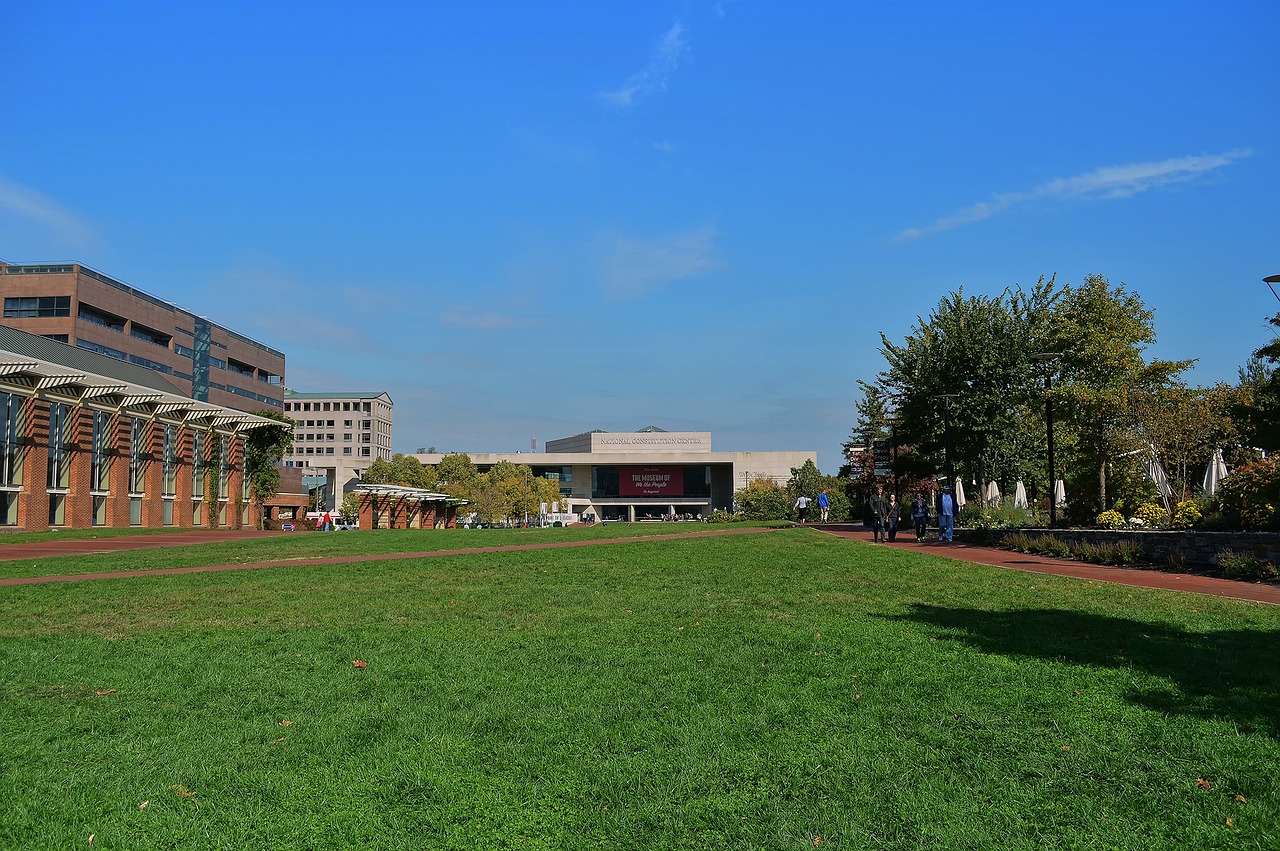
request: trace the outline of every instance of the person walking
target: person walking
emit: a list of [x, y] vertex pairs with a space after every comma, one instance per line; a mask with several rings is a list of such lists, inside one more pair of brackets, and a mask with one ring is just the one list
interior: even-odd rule
[[900, 519], [900, 506], [897, 501], [896, 494], [890, 494], [885, 509], [885, 523], [889, 542], [895, 542], [897, 530]]
[[883, 486], [877, 485], [874, 492], [869, 498], [867, 504], [867, 509], [871, 516], [873, 527], [873, 542], [879, 543], [884, 542], [885, 530], [885, 520], [887, 506], [883, 494]]
[[937, 510], [939, 530], [938, 535], [938, 541], [952, 542], [956, 510], [956, 506], [950, 485], [945, 483], [937, 499]]
[[929, 510], [928, 503], [925, 498], [923, 492], [917, 492], [916, 496], [911, 508], [911, 516], [915, 526], [916, 538], [916, 543], [922, 543], [925, 537], [927, 524], [929, 516]]
[[799, 518], [799, 522], [802, 524], [806, 522], [807, 510], [810, 502], [810, 498], [802, 494], [796, 499], [795, 507], [798, 512]]
[[821, 523], [828, 523], [829, 514], [830, 500], [824, 488], [817, 498], [817, 502], [820, 512]]

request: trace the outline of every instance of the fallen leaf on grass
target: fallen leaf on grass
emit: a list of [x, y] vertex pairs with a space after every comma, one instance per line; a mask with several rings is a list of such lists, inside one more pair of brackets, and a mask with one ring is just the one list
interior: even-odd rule
[[94, 691], [97, 696], [106, 696], [112, 694], [116, 692], [116, 688], [110, 688], [110, 689]]
[[184, 798], [190, 798], [195, 797], [196, 793], [187, 789], [183, 786], [175, 783], [171, 788], [180, 796]]
[[282, 742], [286, 740], [286, 737], [280, 737], [272, 741], [272, 743], [278, 743]]
[[814, 837], [812, 841], [813, 846], [817, 846], [821, 844], [822, 840], [822, 836], [819, 835]]
[[278, 726], [286, 727], [293, 726], [295, 722], [285, 719], [280, 722], [278, 722]]
[[1246, 797], [1238, 793], [1233, 800], [1240, 803], [1246, 803]]
[[1212, 784], [1208, 781], [1201, 778], [1197, 778], [1195, 782], [1196, 787], [1200, 789], [1207, 790], [1212, 789]]
[[148, 800], [141, 802], [139, 805], [139, 809], [146, 809], [149, 804], [149, 800]]
[[359, 660], [357, 659], [352, 662], [354, 668], [359, 669], [366, 669], [368, 665], [367, 661]]
[[1231, 817], [1227, 817], [1225, 821], [1226, 826], [1231, 827], [1233, 826], [1233, 820]]
[[92, 845], [94, 841], [96, 834], [90, 834], [88, 838], [88, 841], [89, 845]]

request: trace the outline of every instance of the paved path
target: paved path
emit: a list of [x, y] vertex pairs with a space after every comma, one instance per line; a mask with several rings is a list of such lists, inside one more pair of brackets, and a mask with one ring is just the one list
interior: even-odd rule
[[[1140, 587], [1182, 591], [1280, 605], [1280, 585], [1241, 582], [1188, 574], [1179, 574], [1148, 570], [1104, 567], [961, 543], [941, 544], [931, 537], [925, 544], [916, 544], [909, 536], [884, 546], [922, 550], [933, 554], [979, 564]], [[323, 565], [588, 546], [607, 544], [706, 537], [769, 531], [754, 527], [736, 527], [674, 534], [558, 542], [546, 542], [500, 546], [324, 558], [301, 558], [268, 562], [214, 565], [163, 569], [0, 579], [0, 586], [266, 568]], [[202, 531], [113, 538], [56, 540], [35, 544], [0, 544], [0, 561], [99, 553], [239, 540], [292, 533], [241, 531]], [[810, 524], [810, 528], [847, 539], [871, 542], [871, 531], [857, 524]]]
[[[897, 548], [916, 549], [962, 561], [1004, 568], [1147, 588], [1182, 591], [1280, 605], [1280, 585], [1244, 582], [1189, 574], [1170, 573], [1147, 569], [1107, 567], [955, 542], [941, 544], [932, 536], [923, 544], [917, 544], [911, 531], [904, 536], [900, 531], [897, 542], [883, 545]], [[842, 537], [872, 543], [871, 529], [855, 524], [828, 524], [815, 526], [821, 531]]]

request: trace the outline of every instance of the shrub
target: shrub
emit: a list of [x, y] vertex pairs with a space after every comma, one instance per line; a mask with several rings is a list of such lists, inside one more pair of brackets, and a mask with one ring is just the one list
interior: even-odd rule
[[1001, 542], [1002, 548], [1022, 553], [1032, 553], [1035, 546], [1035, 538], [1039, 536], [1032, 536], [1022, 532], [1017, 532], [1005, 536]]
[[1055, 558], [1069, 558], [1071, 554], [1071, 548], [1065, 541], [1053, 535], [1043, 535], [1032, 539], [1030, 553]]
[[713, 523], [724, 523], [743, 522], [746, 518], [741, 515], [734, 514], [723, 509], [716, 509], [710, 513], [706, 522]]
[[1125, 519], [1123, 515], [1117, 511], [1113, 510], [1109, 510], [1101, 513], [1095, 519], [1096, 524], [1105, 528], [1113, 529], [1117, 529], [1124, 525]]
[[1219, 502], [1224, 513], [1237, 518], [1244, 528], [1265, 529], [1280, 525], [1280, 520], [1277, 516], [1276, 506], [1280, 505], [1280, 456], [1274, 456], [1238, 468], [1224, 479], [1218, 494]]
[[1158, 526], [1166, 524], [1169, 520], [1169, 513], [1161, 506], [1153, 502], [1145, 502], [1135, 510], [1134, 515], [1142, 521], [1145, 526]]
[[1249, 553], [1232, 550], [1223, 550], [1218, 555], [1218, 564], [1226, 579], [1253, 581], [1267, 581], [1280, 577], [1280, 569], [1270, 562], [1259, 558]]
[[1179, 502], [1174, 508], [1171, 526], [1175, 528], [1182, 529], [1192, 528], [1201, 522], [1204, 516], [1197, 501], [1193, 500], [1185, 500]]

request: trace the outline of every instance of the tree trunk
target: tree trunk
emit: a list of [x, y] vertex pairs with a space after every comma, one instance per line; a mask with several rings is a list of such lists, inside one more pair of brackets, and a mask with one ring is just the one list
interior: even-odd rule
[[1100, 477], [1100, 494], [1099, 513], [1103, 512], [1107, 510], [1106, 490], [1106, 467], [1107, 465], [1105, 455], [1101, 460], [1099, 473]]

